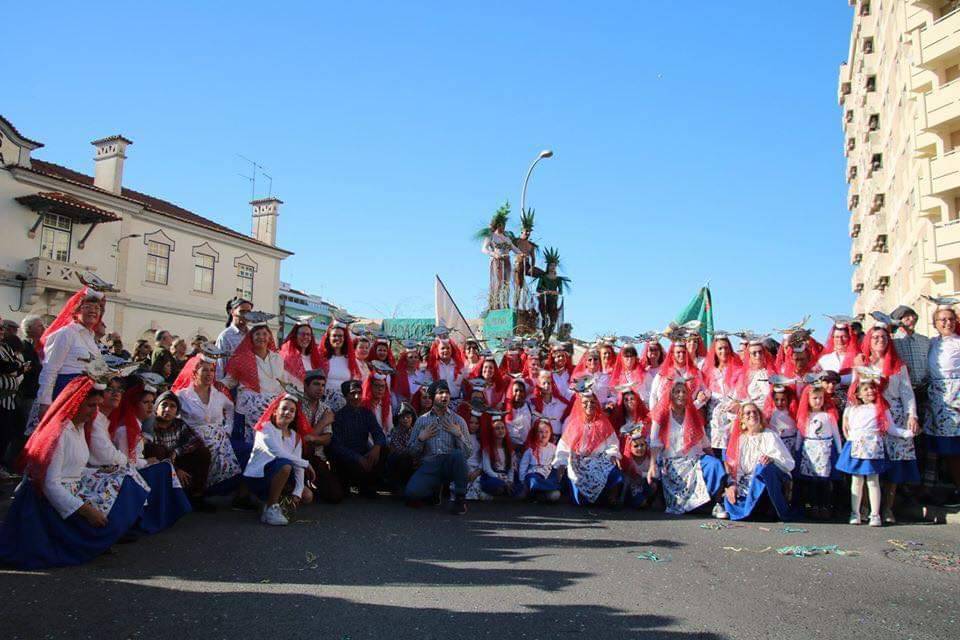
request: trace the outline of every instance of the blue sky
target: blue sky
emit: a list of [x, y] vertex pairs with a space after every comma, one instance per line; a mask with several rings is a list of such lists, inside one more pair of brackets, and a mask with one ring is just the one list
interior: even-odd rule
[[[573, 285], [566, 313], [581, 338], [608, 331], [631, 333], [661, 327], [710, 279], [718, 328], [768, 330], [811, 314], [847, 312], [852, 304], [840, 111], [836, 102], [838, 65], [846, 58], [852, 9], [835, 0], [772, 4], [745, 0], [731, 3], [626, 2], [348, 3], [206, 3], [199, 7], [165, 2], [163, 9], [113, 3], [6, 6], [7, 34], [8, 63], [1, 111], [25, 134], [48, 145], [35, 156], [92, 172], [92, 139], [119, 132], [133, 139], [124, 183], [248, 232], [250, 187], [237, 173], [248, 169], [235, 154], [257, 159], [273, 178], [274, 193], [283, 199], [278, 244], [297, 253], [283, 264], [283, 279], [367, 316], [432, 316], [433, 273], [441, 275], [467, 315], [478, 312], [487, 280], [487, 262], [471, 236], [505, 199], [517, 209], [526, 165], [545, 147], [557, 154], [537, 167], [527, 196], [537, 213], [536, 241], [559, 247]], [[821, 316], [814, 324], [821, 339], [826, 325]]]

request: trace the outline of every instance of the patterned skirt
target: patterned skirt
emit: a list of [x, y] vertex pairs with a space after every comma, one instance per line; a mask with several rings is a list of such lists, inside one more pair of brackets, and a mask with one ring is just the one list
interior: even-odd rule
[[928, 409], [926, 413], [923, 427], [925, 434], [939, 438], [960, 438], [960, 378], [948, 378], [946, 379], [932, 379], [928, 386]]
[[604, 454], [597, 454], [585, 456], [572, 454], [569, 460], [567, 474], [578, 504], [586, 503], [591, 504], [595, 502], [607, 486], [611, 478], [611, 472], [618, 469], [611, 458]]
[[253, 428], [271, 403], [273, 399], [270, 395], [252, 391], [244, 388], [240, 388], [237, 394], [236, 412], [244, 417], [245, 426], [243, 438], [245, 442], [253, 442]]
[[[883, 480], [897, 484], [904, 483], [915, 483], [920, 481], [920, 475], [916, 457], [915, 447], [913, 438], [901, 438], [888, 433], [884, 439], [888, 468], [883, 474]], [[907, 429], [907, 419], [903, 404], [899, 398], [890, 403], [890, 410], [895, 425], [901, 428]]]
[[712, 497], [721, 489], [724, 473], [722, 463], [714, 457], [705, 455], [689, 455], [677, 457], [662, 457], [657, 461], [661, 471], [661, 478], [667, 513], [680, 514], [689, 512], [711, 501]]
[[212, 424], [200, 426], [196, 430], [211, 454], [210, 469], [208, 479], [208, 487], [214, 487], [221, 483], [238, 477], [242, 472], [241, 466], [230, 440], [230, 434], [224, 425], [217, 425]]

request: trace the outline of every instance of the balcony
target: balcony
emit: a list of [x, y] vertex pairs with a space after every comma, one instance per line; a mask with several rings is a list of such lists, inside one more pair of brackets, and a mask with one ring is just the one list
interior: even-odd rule
[[938, 263], [944, 264], [960, 260], [960, 221], [953, 221], [934, 225], [934, 256], [933, 260]]
[[930, 194], [935, 195], [945, 194], [960, 189], [960, 147], [930, 161]]
[[919, 44], [919, 60], [918, 65], [927, 69], [933, 69], [955, 57], [960, 57], [960, 9], [955, 9], [954, 11], [942, 17], [929, 26], [922, 29], [918, 32]]
[[945, 84], [938, 88], [925, 94], [926, 120], [924, 129], [930, 129], [945, 128], [956, 124], [960, 119], [960, 79]]
[[81, 286], [78, 275], [88, 271], [95, 271], [93, 267], [72, 263], [61, 262], [43, 257], [37, 257], [26, 260], [27, 272], [23, 295], [23, 305], [27, 307], [32, 306], [43, 292], [49, 290], [67, 292], [71, 294], [78, 290]]

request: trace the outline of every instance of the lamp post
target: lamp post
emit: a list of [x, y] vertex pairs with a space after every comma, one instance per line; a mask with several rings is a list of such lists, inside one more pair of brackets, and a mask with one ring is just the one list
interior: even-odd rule
[[113, 244], [116, 255], [116, 268], [114, 281], [119, 290], [124, 290], [119, 284], [119, 249], [121, 241], [128, 239], [137, 238], [141, 237], [141, 234], [135, 233], [122, 236]]
[[521, 196], [521, 214], [525, 213], [525, 197], [528, 183], [534, 168], [540, 160], [554, 156], [552, 150], [542, 150], [531, 164], [526, 175], [523, 185]]

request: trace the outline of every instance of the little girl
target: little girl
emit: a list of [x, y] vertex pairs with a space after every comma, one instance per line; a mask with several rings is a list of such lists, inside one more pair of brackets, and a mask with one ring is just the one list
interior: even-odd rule
[[831, 493], [831, 480], [836, 478], [835, 467], [839, 453], [843, 446], [838, 427], [838, 415], [831, 398], [827, 396], [825, 387], [821, 380], [813, 380], [804, 389], [801, 395], [797, 419], [797, 427], [800, 444], [800, 461], [799, 476], [805, 489], [806, 499], [811, 508], [810, 514], [814, 519], [826, 520], [831, 517], [830, 497]]
[[622, 438], [622, 447], [621, 470], [624, 480], [623, 500], [625, 505], [630, 507], [639, 508], [648, 506], [655, 494], [655, 490], [652, 484], [647, 481], [651, 460], [645, 426], [638, 425]]
[[488, 500], [492, 497], [483, 491], [481, 484], [482, 470], [482, 450], [479, 440], [479, 434], [483, 424], [490, 417], [485, 415], [484, 410], [478, 406], [471, 406], [467, 418], [468, 431], [471, 444], [471, 454], [467, 461], [467, 491], [465, 495], [467, 500]]
[[843, 430], [847, 440], [842, 450], [836, 466], [838, 470], [851, 475], [851, 509], [850, 524], [859, 525], [861, 521], [860, 514], [864, 481], [867, 485], [870, 504], [869, 526], [882, 527], [881, 510], [881, 493], [879, 477], [888, 467], [883, 438], [888, 434], [903, 438], [913, 438], [913, 431], [901, 428], [896, 425], [879, 389], [882, 373], [877, 370], [857, 367], [855, 371], [843, 419]]
[[492, 419], [483, 426], [480, 437], [482, 452], [481, 456], [482, 474], [479, 481], [484, 492], [492, 496], [512, 496], [514, 492], [514, 474], [516, 470], [516, 461], [508, 435], [503, 412], [488, 411]]
[[520, 461], [519, 468], [519, 476], [528, 497], [550, 503], [556, 503], [561, 498], [559, 475], [552, 465], [556, 450], [556, 446], [552, 442], [553, 433], [550, 419], [540, 415], [535, 415], [535, 422], [529, 432], [526, 443], [526, 449]]
[[797, 413], [797, 405], [796, 394], [792, 385], [795, 380], [776, 375], [770, 378], [771, 386], [770, 393], [764, 408], [770, 428], [774, 429], [787, 449], [792, 452], [796, 451], [798, 443], [797, 436], [797, 426], [795, 417]]

